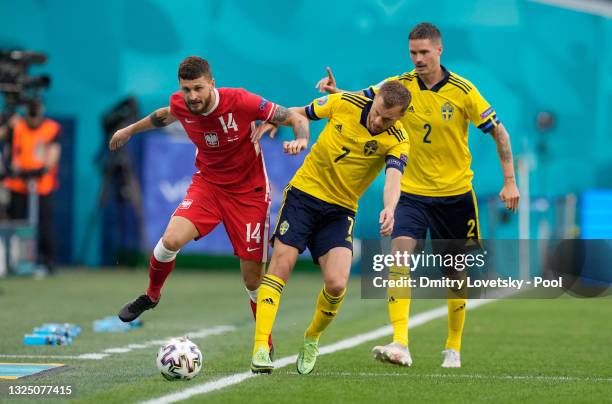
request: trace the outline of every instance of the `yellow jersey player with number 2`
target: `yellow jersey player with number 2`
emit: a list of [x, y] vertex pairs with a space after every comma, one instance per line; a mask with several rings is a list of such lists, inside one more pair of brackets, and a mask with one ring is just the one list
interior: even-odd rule
[[[470, 121], [483, 132], [491, 135], [495, 139], [504, 177], [504, 184], [499, 196], [509, 210], [516, 211], [519, 199], [519, 192], [516, 184], [509, 136], [494, 110], [471, 82], [448, 70], [439, 63], [443, 48], [440, 31], [430, 23], [420, 23], [409, 34], [409, 51], [415, 70], [386, 79], [382, 83], [399, 82], [412, 93], [412, 103], [400, 121], [408, 133], [411, 145], [411, 153], [402, 182], [402, 193], [395, 214], [395, 226], [392, 234], [391, 253], [412, 254], [419, 240], [425, 239], [428, 229], [433, 242], [434, 252], [462, 254], [479, 245], [480, 232], [476, 199], [472, 185], [471, 156], [468, 145], [468, 126]], [[373, 348], [374, 357], [379, 360], [409, 367], [413, 363], [408, 347], [408, 323], [410, 299], [409, 291], [399, 289], [388, 289], [388, 310], [393, 329], [393, 343]], [[460, 356], [461, 340], [465, 319], [467, 296], [465, 289], [448, 291], [448, 335], [443, 353], [442, 368], [457, 368], [461, 366]], [[339, 91], [329, 68], [328, 75], [317, 84], [320, 90], [334, 93]], [[394, 266], [390, 268], [390, 278], [408, 277], [410, 268]], [[379, 84], [359, 92], [371, 98], [379, 91]], [[454, 276], [460, 273], [450, 268], [444, 268]]]

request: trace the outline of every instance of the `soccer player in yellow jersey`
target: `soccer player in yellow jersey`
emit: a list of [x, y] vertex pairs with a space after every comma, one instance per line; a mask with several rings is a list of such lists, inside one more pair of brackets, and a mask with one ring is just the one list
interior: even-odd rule
[[[402, 174], [408, 157], [409, 145], [406, 134], [398, 120], [410, 105], [410, 92], [396, 80], [382, 85], [373, 99], [351, 93], [330, 95], [317, 99], [304, 108], [291, 108], [311, 120], [327, 118], [327, 123], [316, 142], [285, 190], [283, 202], [272, 239], [274, 248], [272, 258], [259, 290], [253, 353], [251, 368], [254, 373], [269, 373], [274, 369], [269, 354], [268, 340], [280, 302], [281, 293], [301, 252], [308, 248], [315, 263], [321, 266], [324, 286], [319, 294], [312, 320], [305, 333], [304, 342], [297, 359], [297, 369], [300, 374], [309, 374], [313, 369], [317, 358], [319, 337], [336, 315], [344, 298], [351, 263], [354, 220], [358, 205], [358, 200], [385, 165], [386, 175], [383, 209], [380, 213], [381, 235], [390, 235], [393, 228], [394, 212], [399, 199]], [[259, 128], [254, 140], [271, 127], [267, 124]]]
[[[470, 121], [482, 131], [491, 135], [496, 143], [504, 177], [504, 184], [499, 195], [508, 210], [517, 211], [519, 192], [516, 184], [509, 136], [494, 110], [471, 82], [448, 70], [439, 63], [443, 48], [440, 31], [430, 23], [420, 23], [409, 34], [409, 51], [415, 70], [386, 79], [384, 83], [399, 82], [412, 92], [412, 103], [400, 121], [408, 133], [411, 145], [411, 153], [402, 182], [402, 193], [395, 215], [395, 225], [392, 235], [392, 253], [412, 253], [418, 240], [424, 239], [428, 229], [432, 239], [451, 239], [476, 240], [480, 238], [477, 204], [472, 185], [471, 155], [468, 146], [468, 125]], [[376, 359], [410, 367], [412, 361], [408, 347], [408, 322], [410, 299], [407, 291], [388, 289], [388, 310], [393, 329], [393, 343], [375, 347], [373, 352]], [[448, 331], [442, 367], [452, 368], [461, 367], [460, 357], [461, 339], [464, 326], [467, 297], [465, 290], [448, 293]], [[338, 92], [333, 75], [328, 67], [328, 77], [322, 79], [317, 85], [321, 91]], [[408, 276], [409, 268], [394, 267], [390, 269], [390, 277]], [[370, 98], [379, 90], [377, 85], [362, 91]]]

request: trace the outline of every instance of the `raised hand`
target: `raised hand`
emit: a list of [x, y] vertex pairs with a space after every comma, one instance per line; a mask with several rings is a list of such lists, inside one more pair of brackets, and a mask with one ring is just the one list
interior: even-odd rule
[[327, 73], [327, 77], [322, 78], [315, 86], [322, 94], [326, 92], [332, 94], [338, 92], [336, 85], [336, 81], [330, 67], [326, 67]]

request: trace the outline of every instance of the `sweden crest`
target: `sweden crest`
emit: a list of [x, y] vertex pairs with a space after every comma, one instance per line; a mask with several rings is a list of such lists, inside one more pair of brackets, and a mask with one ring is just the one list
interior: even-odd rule
[[375, 154], [378, 149], [378, 144], [376, 140], [371, 140], [367, 142], [366, 142], [364, 146], [364, 153], [367, 157], [368, 156]]
[[288, 230], [290, 226], [287, 220], [286, 220], [282, 222], [279, 228], [279, 231], [280, 235], [284, 235]]
[[443, 104], [441, 108], [441, 112], [443, 120], [447, 121], [451, 119], [453, 115], [454, 111], [454, 106], [448, 101]]

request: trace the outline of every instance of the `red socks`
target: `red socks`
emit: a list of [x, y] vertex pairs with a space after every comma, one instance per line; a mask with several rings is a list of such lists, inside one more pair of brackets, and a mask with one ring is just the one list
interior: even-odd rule
[[165, 281], [168, 276], [172, 271], [175, 265], [175, 260], [168, 262], [160, 262], [152, 255], [150, 259], [149, 278], [149, 286], [146, 293], [154, 302], [160, 299], [160, 293]]

